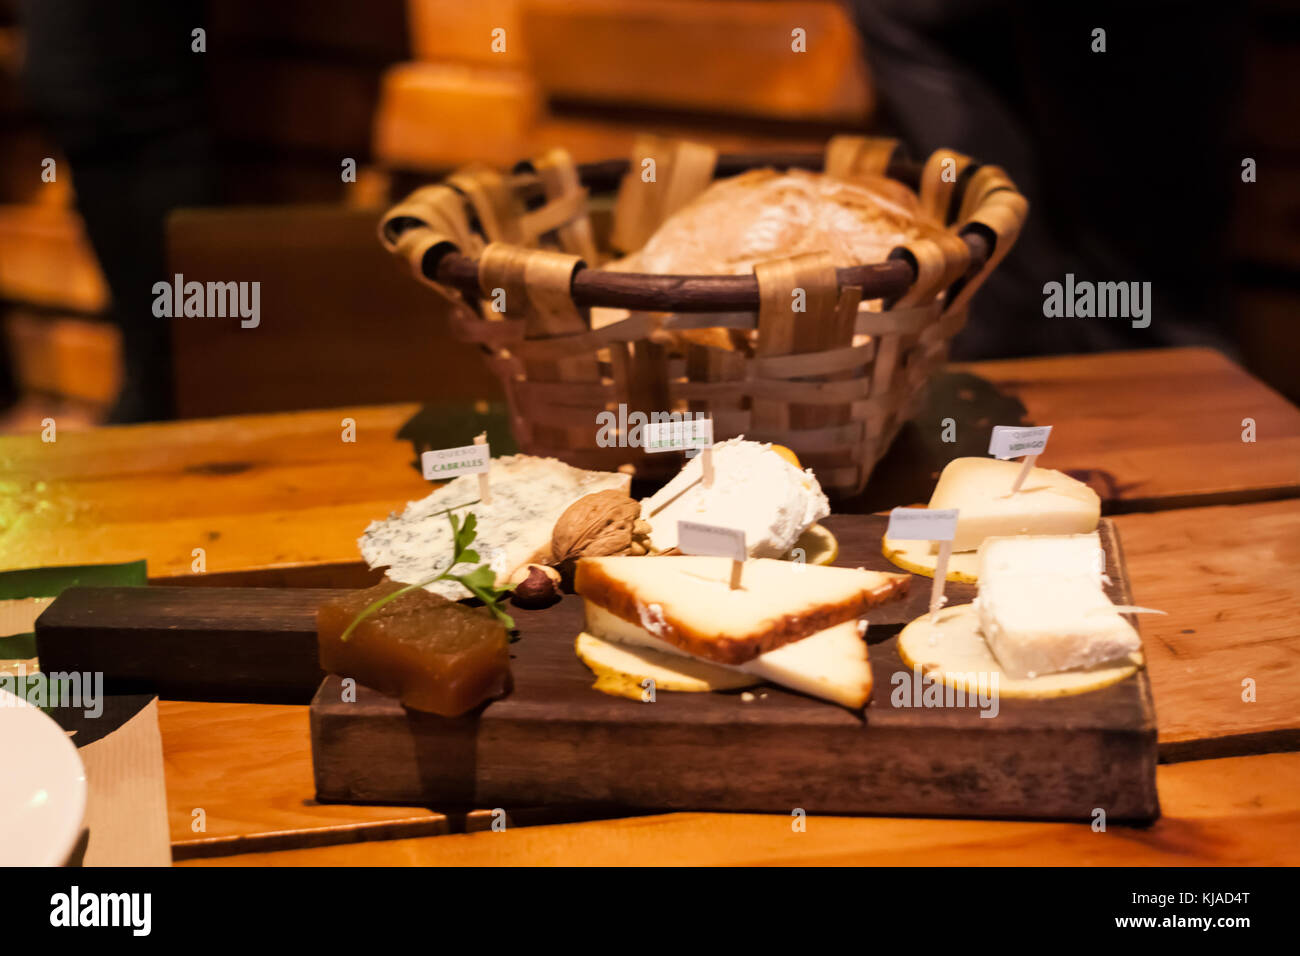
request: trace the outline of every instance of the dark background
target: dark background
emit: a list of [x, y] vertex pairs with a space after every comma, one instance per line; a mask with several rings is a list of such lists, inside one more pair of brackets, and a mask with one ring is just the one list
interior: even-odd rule
[[[487, 0], [474, 4], [437, 0], [237, 0], [100, 3], [93, 0], [0, 0], [0, 297], [6, 361], [0, 363], [1, 427], [22, 431], [47, 413], [89, 423], [388, 401], [495, 397], [499, 389], [470, 349], [449, 342], [437, 301], [379, 248], [373, 230], [380, 211], [408, 188], [475, 157], [503, 165], [555, 143], [585, 160], [625, 155], [638, 129], [693, 137], [727, 150], [820, 145], [830, 133], [859, 130], [900, 137], [917, 157], [944, 145], [1005, 167], [1031, 202], [1030, 220], [1014, 252], [975, 299], [970, 323], [953, 345], [954, 358], [981, 358], [1204, 343], [1226, 351], [1291, 398], [1300, 398], [1300, 128], [1296, 114], [1300, 5], [1285, 2], [1093, 4], [1083, 13], [1042, 3], [916, 0]], [[194, 279], [261, 280], [263, 325], [256, 331], [154, 320], [144, 290], [177, 270]], [[1139, 331], [1123, 320], [1043, 318], [1042, 285], [1070, 273], [1084, 280], [1152, 282], [1152, 325]], [[795, 65], [782, 51], [792, 22], [808, 28], [809, 53]], [[59, 182], [40, 182], [41, 159], [59, 160]], [[507, 29], [507, 53], [491, 52], [489, 31]], [[1257, 183], [1241, 182], [1242, 158], [1257, 160]], [[340, 181], [342, 159], [357, 160], [358, 182]], [[206, 29], [206, 53], [190, 51], [192, 27]], [[1091, 52], [1093, 28], [1106, 29], [1106, 53]], [[132, 358], [124, 389], [117, 367], [123, 347]]]

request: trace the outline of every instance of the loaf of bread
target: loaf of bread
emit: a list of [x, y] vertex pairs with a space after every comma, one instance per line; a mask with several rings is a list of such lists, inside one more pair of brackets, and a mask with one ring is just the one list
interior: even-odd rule
[[795, 169], [784, 173], [765, 167], [715, 182], [691, 202], [666, 219], [641, 249], [605, 267], [611, 270], [660, 274], [747, 274], [759, 262], [811, 252], [826, 252], [837, 267], [883, 262], [892, 248], [919, 235], [921, 227], [916, 221], [916, 198], [905, 186], [879, 176], [850, 183], [826, 175]]

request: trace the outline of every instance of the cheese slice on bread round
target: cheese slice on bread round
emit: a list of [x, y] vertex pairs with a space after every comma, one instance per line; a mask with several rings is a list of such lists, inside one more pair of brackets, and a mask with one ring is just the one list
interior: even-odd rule
[[1012, 678], [1006, 675], [979, 629], [979, 616], [974, 604], [966, 604], [943, 609], [933, 616], [925, 615], [909, 623], [899, 635], [897, 649], [904, 664], [952, 687], [963, 689], [968, 695], [990, 688], [992, 674], [997, 674], [996, 692], [1003, 697], [1040, 699], [1075, 695], [1104, 688], [1131, 677], [1143, 663], [1141, 652], [1136, 652], [1123, 659], [1087, 669], [1041, 675], [1031, 678]]

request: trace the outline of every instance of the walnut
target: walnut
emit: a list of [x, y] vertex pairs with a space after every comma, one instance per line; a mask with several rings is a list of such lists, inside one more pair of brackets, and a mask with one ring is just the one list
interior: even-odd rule
[[556, 523], [552, 539], [552, 565], [569, 569], [581, 556], [605, 556], [647, 553], [649, 548], [648, 535], [651, 526], [640, 518], [640, 505], [624, 492], [611, 489], [585, 496], [569, 506]]

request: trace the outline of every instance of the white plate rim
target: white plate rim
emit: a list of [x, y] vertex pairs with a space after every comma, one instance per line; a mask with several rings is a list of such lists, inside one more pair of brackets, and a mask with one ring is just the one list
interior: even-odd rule
[[[61, 726], [51, 717], [19, 696], [0, 687], [0, 707], [35, 711], [41, 719], [32, 722], [32, 726], [42, 726], [49, 743], [46, 748], [60, 754], [67, 767], [59, 770], [60, 784], [70, 777], [73, 787], [72, 802], [76, 812], [62, 820], [50, 839], [40, 844], [40, 849], [30, 858], [2, 861], [7, 866], [60, 866], [67, 863], [81, 835], [87, 800], [87, 783], [84, 764], [76, 747]], [[64, 778], [64, 769], [69, 770], [76, 769]]]

